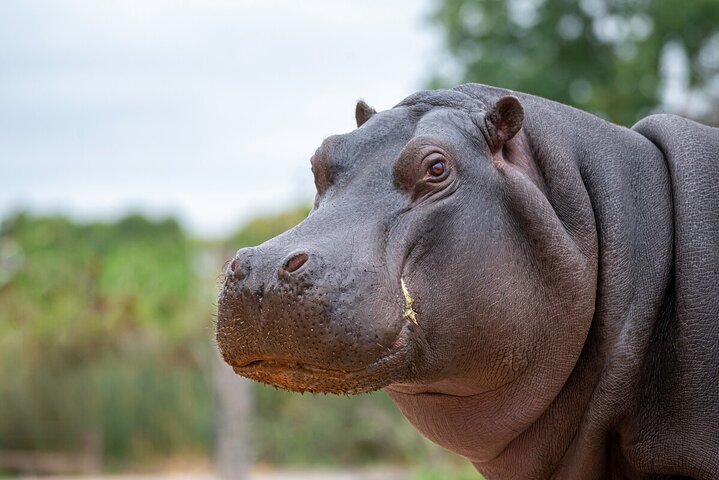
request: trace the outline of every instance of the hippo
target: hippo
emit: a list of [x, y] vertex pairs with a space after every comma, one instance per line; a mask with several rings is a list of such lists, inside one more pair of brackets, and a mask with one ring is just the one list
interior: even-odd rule
[[301, 224], [256, 247], [240, 249], [228, 265], [218, 305], [216, 340], [223, 359], [241, 376], [291, 391], [354, 394], [384, 389], [407, 419], [428, 439], [468, 459], [486, 479], [719, 479], [719, 130], [668, 114], [651, 115], [628, 129], [579, 110], [535, 96], [477, 84], [465, 84], [450, 90], [421, 91], [379, 114], [362, 100], [356, 105], [357, 130], [327, 138], [310, 159], [317, 193], [310, 214]]

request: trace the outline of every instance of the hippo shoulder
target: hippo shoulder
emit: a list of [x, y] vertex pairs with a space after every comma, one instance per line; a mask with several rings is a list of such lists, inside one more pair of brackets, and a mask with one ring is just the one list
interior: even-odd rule
[[659, 146], [664, 145], [686, 150], [695, 147], [716, 147], [719, 143], [719, 129], [702, 124], [675, 114], [656, 114], [644, 118], [635, 124], [632, 129], [649, 139]]

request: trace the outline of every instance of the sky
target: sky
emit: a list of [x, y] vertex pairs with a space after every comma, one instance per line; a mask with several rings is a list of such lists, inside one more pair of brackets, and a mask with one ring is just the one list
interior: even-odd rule
[[354, 129], [354, 102], [361, 97], [381, 111], [424, 86], [433, 68], [441, 64], [441, 35], [427, 20], [434, 3], [430, 0], [287, 0], [221, 1], [193, 0], [55, 1], [3, 0], [0, 4], [0, 218], [20, 208], [43, 213], [64, 213], [83, 220], [115, 218], [129, 211], [141, 211], [152, 216], [176, 215], [191, 232], [207, 237], [227, 234], [249, 219], [312, 199], [314, 189], [308, 160], [324, 137]]

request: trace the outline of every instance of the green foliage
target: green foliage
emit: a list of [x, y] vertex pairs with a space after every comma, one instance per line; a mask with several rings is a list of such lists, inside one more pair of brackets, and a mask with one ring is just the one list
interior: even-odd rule
[[419, 435], [405, 419], [384, 392], [358, 396], [300, 395], [256, 385], [256, 422], [262, 427], [255, 429], [257, 459], [262, 463], [303, 466], [323, 464], [339, 466], [372, 462], [410, 464], [424, 463], [429, 459], [444, 466], [452, 455], [438, 448]]
[[433, 81], [435, 86], [462, 81], [485, 83], [538, 95], [594, 112], [615, 122], [630, 125], [658, 105], [660, 92], [660, 58], [669, 41], [683, 46], [689, 60], [690, 87], [703, 90], [719, 73], [719, 3], [715, 0], [614, 0], [610, 1], [594, 0], [440, 0], [433, 20], [443, 28], [449, 50], [462, 68], [461, 79], [438, 77]]
[[140, 216], [130, 216], [114, 223], [77, 225], [62, 217], [33, 218], [20, 214], [6, 220], [0, 230], [0, 267], [5, 267], [0, 286], [0, 412], [0, 448], [55, 450], [78, 450], [88, 435], [99, 435], [110, 464], [119, 464], [182, 449], [205, 451], [210, 446], [212, 418], [210, 385], [204, 374], [210, 363], [209, 300], [196, 294], [199, 285], [192, 267], [192, 251], [188, 241], [175, 220], [152, 222]]
[[231, 247], [236, 249], [251, 246], [256, 246], [273, 237], [293, 227], [302, 221], [310, 213], [310, 208], [306, 206], [300, 206], [277, 214], [260, 217], [255, 218], [245, 225], [228, 239], [228, 243]]

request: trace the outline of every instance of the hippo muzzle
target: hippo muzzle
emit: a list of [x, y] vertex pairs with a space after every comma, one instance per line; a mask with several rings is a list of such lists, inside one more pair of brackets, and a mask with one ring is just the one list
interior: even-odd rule
[[351, 245], [341, 249], [342, 238], [320, 245], [297, 247], [297, 236], [291, 231], [258, 247], [241, 249], [228, 266], [219, 300], [216, 339], [223, 357], [239, 375], [288, 390], [333, 393], [360, 393], [378, 389], [406, 376], [407, 364], [406, 357], [411, 354], [412, 346], [410, 340], [413, 324], [404, 318], [404, 302], [399, 279], [377, 262], [353, 258]]

